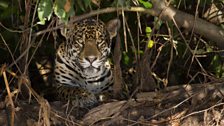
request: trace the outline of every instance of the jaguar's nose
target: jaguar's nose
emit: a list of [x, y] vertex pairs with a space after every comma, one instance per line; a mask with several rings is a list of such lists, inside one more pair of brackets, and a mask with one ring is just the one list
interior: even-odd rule
[[98, 58], [95, 56], [87, 56], [86, 59], [88, 61], [91, 63], [92, 63]]

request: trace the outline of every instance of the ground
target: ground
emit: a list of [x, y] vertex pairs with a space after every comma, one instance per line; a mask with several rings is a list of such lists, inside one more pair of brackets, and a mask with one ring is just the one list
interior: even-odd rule
[[136, 125], [134, 126], [143, 125], [164, 125], [177, 126], [181, 125], [185, 126], [192, 125], [190, 126], [207, 125], [224, 125], [223, 115], [224, 105], [222, 98], [224, 89], [223, 84], [224, 82], [222, 78], [209, 83], [188, 85], [176, 86], [168, 87], [159, 91], [137, 93], [136, 97], [128, 100], [114, 100], [107, 103], [103, 103], [100, 105], [90, 109], [84, 108], [75, 108], [65, 102], [57, 101], [49, 102], [41, 97], [29, 99], [25, 100], [16, 99], [13, 98], [13, 103], [10, 102], [9, 97], [6, 97], [5, 101], [2, 101], [0, 105], [0, 125], [5, 126], [11, 122], [15, 121], [15, 126], [30, 126], [37, 125], [35, 126], [46, 125], [72, 125], [109, 125]]

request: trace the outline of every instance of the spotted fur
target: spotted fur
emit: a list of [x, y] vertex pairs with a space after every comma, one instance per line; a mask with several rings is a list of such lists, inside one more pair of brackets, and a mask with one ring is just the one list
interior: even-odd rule
[[68, 27], [66, 33], [66, 41], [61, 44], [57, 50], [55, 62], [54, 76], [55, 84], [59, 97], [64, 100], [68, 100], [72, 101], [73, 105], [82, 107], [87, 106], [91, 106], [97, 103], [97, 97], [100, 93], [109, 91], [113, 83], [113, 74], [110, 65], [108, 61], [108, 57], [110, 53], [111, 43], [111, 39], [115, 36], [118, 29], [120, 23], [118, 19], [114, 19], [105, 24], [102, 21], [94, 19], [86, 19], [75, 23]]

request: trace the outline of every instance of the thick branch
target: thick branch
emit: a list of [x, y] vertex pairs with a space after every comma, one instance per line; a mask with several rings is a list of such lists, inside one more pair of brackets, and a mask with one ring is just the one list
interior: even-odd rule
[[[223, 86], [223, 79], [221, 79], [216, 82], [190, 85], [172, 86], [158, 92], [151, 92], [141, 93], [137, 94], [136, 99], [127, 101], [118, 101], [107, 103], [92, 109], [89, 113], [85, 115], [83, 119], [83, 123], [87, 124], [87, 125], [102, 121], [108, 116], [108, 122], [113, 123], [121, 125], [122, 121], [119, 122], [119, 119], [125, 119], [134, 120], [139, 119], [140, 116], [146, 117], [150, 117], [149, 121], [154, 118], [162, 117], [165, 118], [175, 113], [184, 112], [183, 116], [189, 112], [193, 111], [202, 110], [206, 108], [212, 108], [209, 106], [216, 104], [216, 101], [221, 99], [223, 96], [224, 87]], [[158, 105], [159, 103], [159, 107], [154, 107]], [[190, 101], [190, 105], [188, 101]], [[110, 121], [109, 119], [110, 116]]]
[[164, 7], [160, 9], [162, 9], [164, 10], [161, 14], [161, 19], [168, 21], [175, 21], [179, 27], [182, 27], [189, 31], [192, 31], [190, 30], [194, 29], [194, 32], [201, 35], [206, 38], [216, 43], [219, 48], [224, 49], [224, 31], [222, 28], [215, 25], [197, 17], [195, 18], [194, 16], [183, 12], [171, 7]]
[[[153, 4], [153, 8], [151, 9], [147, 9], [140, 7], [129, 7], [121, 8], [123, 7], [113, 8], [108, 8], [92, 11], [89, 13], [78, 16], [69, 21], [69, 23], [71, 23], [90, 17], [101, 14], [109, 13], [124, 10], [124, 11], [137, 12], [147, 13], [153, 16], [155, 16], [159, 17], [163, 20], [168, 21], [175, 21], [179, 27], [182, 27], [189, 31], [193, 29], [194, 27], [194, 32], [201, 35], [206, 38], [216, 43], [219, 48], [224, 49], [224, 30], [217, 26], [213, 24], [199, 18], [196, 18], [192, 15], [183, 12], [173, 8], [174, 7], [167, 6], [165, 5], [164, 0], [151, 0]], [[33, 35], [37, 36], [46, 32], [59, 29], [59, 28], [63, 27], [63, 23], [62, 25], [58, 25], [58, 26], [51, 29], [47, 29], [36, 33]]]

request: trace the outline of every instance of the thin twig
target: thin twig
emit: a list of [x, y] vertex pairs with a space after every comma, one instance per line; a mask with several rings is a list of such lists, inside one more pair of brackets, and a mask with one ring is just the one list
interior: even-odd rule
[[189, 100], [193, 97], [197, 95], [198, 94], [195, 94], [191, 96], [182, 101], [176, 105], [174, 105], [174, 106], [164, 110], [150, 117], [148, 120], [150, 120], [158, 116], [163, 113], [173, 110], [177, 108], [185, 102]]
[[15, 64], [17, 68], [21, 75], [21, 73], [22, 73], [18, 65], [17, 66], [17, 61], [15, 60], [13, 55], [8, 45], [3, 37], [1, 33], [0, 32], [0, 36], [7, 49], [8, 50], [13, 61], [13, 64]]
[[[135, 58], [136, 61], [137, 59], [137, 52], [138, 54], [137, 50], [138, 51], [135, 46], [133, 37], [132, 36], [131, 31], [129, 27], [126, 19], [124, 21], [129, 35], [133, 49], [133, 50], [135, 53], [134, 52]], [[127, 46], [127, 45], [126, 44], [126, 46]]]
[[24, 30], [18, 30], [10, 29], [5, 26], [0, 22], [0, 26], [1, 26], [8, 31], [14, 33], [23, 33], [25, 31], [29, 30], [29, 28]]
[[204, 109], [199, 111], [193, 112], [181, 118], [181, 120], [182, 120], [190, 116], [204, 112], [205, 112], [212, 109], [213, 108], [223, 105], [224, 105], [224, 103], [220, 103], [218, 104], [217, 104], [206, 109]]
[[[33, 31], [32, 28], [34, 26], [35, 16], [36, 16], [36, 11], [37, 11], [38, 4], [35, 4], [35, 9], [34, 9], [33, 17], [32, 16], [31, 27], [29, 31], [28, 44], [27, 46], [32, 45], [32, 41], [31, 40], [32, 40], [32, 31]], [[28, 61], [26, 62], [25, 70], [24, 71], [27, 71], [28, 68], [29, 66], [30, 61]], [[34, 51], [32, 56], [36, 53]], [[28, 60], [28, 57], [27, 57], [27, 60]], [[30, 59], [32, 59], [32, 57]], [[38, 0], [39, 3], [39, 0]], [[27, 56], [29, 56], [27, 55]], [[38, 47], [37, 47], [38, 48]]]
[[123, 29], [124, 39], [125, 47], [125, 51], [128, 52], [127, 42], [127, 38], [126, 27], [126, 19], [124, 14], [124, 10], [122, 10], [122, 17]]
[[8, 80], [6, 74], [5, 70], [4, 72], [3, 70], [3, 76], [6, 88], [9, 100], [11, 107], [10, 105], [11, 109], [11, 115], [10, 122], [10, 126], [14, 126], [14, 121], [15, 111], [15, 107], [12, 99], [11, 92], [9, 86]]
[[[92, 11], [89, 13], [78, 16], [77, 16], [69, 21], [68, 24], [70, 24], [84, 19], [87, 18], [97, 15], [101, 14], [110, 13], [118, 11], [122, 11], [137, 12], [149, 13], [150, 14], [156, 16], [156, 14], [157, 14], [155, 10], [151, 9], [146, 9], [142, 7], [116, 7], [118, 8], [113, 7], [109, 7], [109, 8], [100, 9], [98, 10]], [[59, 29], [65, 26], [63, 25], [65, 24], [61, 24], [57, 26], [50, 29], [43, 30], [33, 34], [33, 36], [38, 36], [47, 32], [48, 32]]]
[[[174, 24], [181, 36], [185, 43], [188, 50], [193, 54], [193, 51], [192, 50], [187, 42], [187, 41], [179, 28], [177, 23], [173, 17], [172, 20]], [[195, 57], [195, 59], [203, 72], [206, 73], [208, 73], [206, 71], [201, 64], [197, 57]]]
[[169, 75], [171, 66], [173, 59], [173, 54], [174, 44], [173, 39], [172, 35], [173, 37], [171, 30], [168, 26], [168, 25], [167, 21], [166, 24], [168, 29], [169, 39], [171, 45], [170, 50], [170, 57], [167, 68], [167, 79], [166, 77], [167, 81], [165, 81], [164, 86], [167, 86], [169, 79]]

